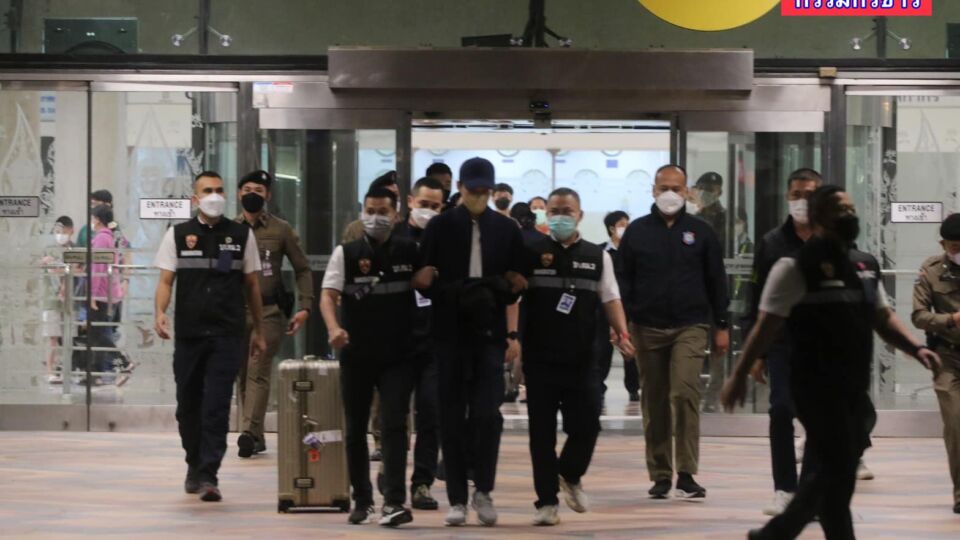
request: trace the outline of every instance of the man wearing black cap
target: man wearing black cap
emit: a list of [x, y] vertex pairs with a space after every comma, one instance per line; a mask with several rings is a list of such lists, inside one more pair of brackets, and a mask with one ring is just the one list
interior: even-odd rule
[[[235, 220], [250, 226], [256, 239], [262, 268], [259, 277], [263, 308], [262, 327], [266, 344], [266, 353], [255, 356], [248, 354], [239, 374], [238, 383], [241, 411], [241, 433], [237, 441], [239, 457], [247, 458], [266, 450], [263, 425], [269, 396], [273, 359], [285, 334], [293, 335], [303, 326], [310, 314], [314, 299], [312, 275], [309, 263], [300, 245], [299, 237], [289, 223], [271, 214], [266, 205], [271, 199], [272, 176], [264, 170], [249, 173], [241, 178], [238, 187], [238, 197], [243, 211]], [[299, 297], [299, 309], [293, 314], [292, 296], [285, 291], [281, 277], [281, 268], [285, 255], [289, 260], [295, 273]], [[247, 332], [248, 336], [253, 326], [248, 310]]]
[[922, 265], [914, 289], [912, 321], [916, 327], [926, 332], [929, 344], [942, 358], [942, 368], [935, 371], [934, 386], [937, 395], [944, 424], [944, 438], [953, 486], [953, 512], [960, 514], [960, 214], [951, 214], [940, 227], [941, 243], [944, 253], [929, 258]]
[[462, 205], [431, 220], [424, 233], [421, 246], [423, 266], [413, 282], [421, 290], [432, 288], [434, 315], [433, 332], [440, 369], [441, 434], [450, 509], [445, 521], [448, 526], [464, 525], [467, 518], [467, 456], [473, 468], [476, 488], [472, 502], [481, 523], [490, 527], [497, 522], [497, 514], [490, 495], [494, 488], [497, 459], [503, 420], [499, 410], [504, 394], [504, 361], [511, 362], [518, 356], [516, 295], [527, 285], [523, 277], [525, 254], [523, 239], [518, 224], [487, 207], [495, 184], [495, 169], [488, 160], [477, 157], [468, 160], [461, 166], [459, 188], [463, 201]]
[[812, 453], [817, 464], [816, 470], [804, 476], [795, 495], [783, 512], [769, 521], [763, 529], [750, 530], [749, 540], [789, 540], [795, 538], [817, 517], [827, 539], [855, 539], [849, 505], [854, 492], [859, 461], [869, 442], [869, 433], [876, 414], [868, 394], [873, 353], [874, 332], [891, 345], [910, 355], [930, 370], [940, 365], [938, 354], [917, 343], [891, 309], [880, 279], [880, 265], [874, 257], [856, 249], [854, 243], [859, 233], [859, 222], [852, 199], [839, 185], [820, 186], [809, 198], [809, 218], [814, 234], [796, 253], [781, 258], [772, 268], [761, 296], [758, 318], [745, 343], [741, 359], [723, 388], [722, 403], [727, 411], [743, 404], [747, 391], [747, 374], [757, 359], [768, 351], [785, 325], [789, 330], [792, 392], [797, 416], [807, 433], [806, 453]]

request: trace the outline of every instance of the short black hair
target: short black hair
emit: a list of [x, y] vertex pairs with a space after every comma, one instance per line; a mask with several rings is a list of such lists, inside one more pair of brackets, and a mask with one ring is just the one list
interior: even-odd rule
[[105, 205], [99, 205], [91, 210], [91, 216], [96, 217], [99, 222], [104, 225], [109, 225], [114, 219], [113, 211], [109, 206]]
[[581, 201], [579, 194], [574, 190], [566, 187], [562, 187], [554, 190], [549, 194], [548, 199], [555, 197], [572, 196], [580, 205]]
[[364, 201], [371, 198], [375, 199], [386, 198], [390, 199], [392, 206], [396, 207], [397, 201], [397, 195], [392, 191], [384, 187], [373, 187], [365, 194]]
[[510, 210], [510, 217], [518, 221], [523, 229], [530, 229], [534, 228], [536, 219], [535, 215], [530, 208], [529, 204], [523, 202], [519, 202], [512, 206]]
[[513, 188], [509, 185], [505, 183], [499, 183], [494, 186], [493, 192], [506, 192], [513, 196], [514, 192]]
[[654, 178], [666, 169], [673, 168], [677, 169], [682, 172], [685, 178], [689, 178], [687, 172], [681, 165], [670, 163], [671, 164], [666, 164], [658, 168], [655, 173]]
[[603, 221], [609, 236], [612, 236], [612, 233], [610, 232], [610, 228], [615, 226], [620, 220], [627, 219], [629, 222], [629, 216], [626, 212], [619, 210], [610, 212], [605, 216]]
[[447, 207], [456, 207], [459, 202], [461, 198], [461, 194], [462, 193], [456, 192], [452, 194], [447, 203]]
[[547, 201], [548, 200], [543, 197], [539, 196], [535, 196], [529, 200], [528, 204], [532, 206], [532, 203], [537, 200], [543, 201], [545, 205]]
[[809, 219], [810, 223], [815, 224], [824, 225], [823, 218], [825, 213], [835, 195], [846, 191], [843, 187], [835, 185], [822, 185], [815, 190], [809, 199], [808, 208]]
[[411, 192], [416, 197], [421, 188], [443, 191], [443, 184], [437, 179], [428, 176], [421, 178], [415, 183]]
[[101, 202], [112, 205], [113, 201], [113, 197], [111, 192], [105, 189], [95, 191], [91, 192], [89, 199]]
[[801, 168], [792, 172], [788, 177], [787, 185], [789, 186], [796, 181], [814, 181], [821, 185], [823, 180], [821, 174], [813, 168]]
[[436, 174], [444, 174], [452, 176], [453, 175], [452, 171], [448, 165], [442, 162], [434, 162], [426, 169], [425, 176], [432, 176]]
[[54, 224], [59, 224], [63, 227], [68, 228], [73, 228], [74, 224], [73, 220], [69, 216], [63, 215], [58, 217]]
[[208, 177], [213, 178], [222, 179], [221, 175], [215, 171], [209, 170], [205, 170], [197, 174], [194, 178], [194, 183], [196, 183], [200, 178], [204, 177]]
[[387, 172], [373, 180], [370, 186], [370, 192], [376, 188], [385, 188], [389, 186], [397, 185], [397, 172], [394, 170]]

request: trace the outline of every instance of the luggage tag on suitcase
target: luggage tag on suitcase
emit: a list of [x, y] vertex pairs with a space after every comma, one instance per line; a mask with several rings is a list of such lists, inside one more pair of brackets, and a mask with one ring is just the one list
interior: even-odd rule
[[561, 313], [568, 315], [571, 313], [573, 308], [576, 301], [576, 296], [568, 293], [563, 293], [558, 303], [556, 310]]

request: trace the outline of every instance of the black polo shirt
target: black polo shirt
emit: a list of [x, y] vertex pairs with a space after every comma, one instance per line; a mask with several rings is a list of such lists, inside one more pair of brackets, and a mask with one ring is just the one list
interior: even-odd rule
[[729, 301], [722, 248], [716, 234], [708, 223], [681, 210], [672, 227], [668, 226], [655, 205], [650, 214], [633, 221], [626, 230], [620, 245], [620, 277], [621, 294], [631, 322], [643, 326], [658, 328], [677, 328], [700, 324], [726, 324]]
[[796, 228], [792, 217], [788, 216], [787, 220], [780, 226], [766, 233], [756, 247], [754, 258], [753, 271], [749, 291], [749, 310], [743, 318], [743, 326], [747, 331], [755, 324], [759, 311], [759, 304], [762, 292], [773, 265], [780, 259], [794, 254], [804, 246], [805, 242], [796, 233]]
[[[461, 206], [432, 218], [421, 237], [422, 265], [436, 267], [439, 274], [431, 294], [434, 298], [434, 337], [439, 340], [456, 340], [456, 305], [447, 300], [447, 296], [469, 278], [469, 271], [474, 220], [466, 208]], [[482, 268], [482, 277], [502, 276], [509, 271], [524, 274], [525, 257], [524, 241], [516, 222], [488, 208], [476, 219], [480, 233]], [[506, 328], [505, 313], [499, 312], [495, 327], [494, 340], [505, 340]]]

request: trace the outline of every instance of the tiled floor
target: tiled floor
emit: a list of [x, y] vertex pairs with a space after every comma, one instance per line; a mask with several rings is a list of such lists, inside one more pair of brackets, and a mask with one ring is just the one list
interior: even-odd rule
[[[759, 510], [771, 498], [766, 439], [704, 439], [702, 446], [702, 474], [698, 477], [710, 493], [703, 503], [647, 500], [642, 438], [609, 434], [601, 436], [594, 464], [584, 482], [593, 502], [593, 511], [579, 516], [563, 508], [561, 527], [540, 529], [529, 526], [533, 496], [525, 434], [505, 435], [495, 500], [501, 511], [501, 524], [494, 530], [473, 526], [456, 530], [441, 527], [442, 512], [415, 512], [415, 522], [395, 532], [372, 525], [357, 527], [346, 526], [344, 513], [277, 515], [275, 453], [240, 461], [232, 447], [222, 469], [221, 484], [226, 499], [221, 503], [202, 503], [181, 491], [184, 468], [176, 434], [0, 432], [0, 538], [234, 538], [408, 538], [427, 539], [450, 538], [603, 538], [736, 539], [765, 520]], [[880, 439], [867, 458], [878, 479], [860, 484], [854, 504], [859, 539], [960, 539], [960, 517], [950, 512], [950, 488], [942, 441], [934, 439]], [[819, 529], [810, 526], [801, 539], [823, 538]], [[442, 483], [434, 492], [443, 497]]]

